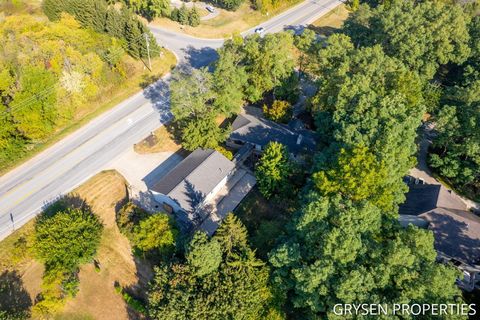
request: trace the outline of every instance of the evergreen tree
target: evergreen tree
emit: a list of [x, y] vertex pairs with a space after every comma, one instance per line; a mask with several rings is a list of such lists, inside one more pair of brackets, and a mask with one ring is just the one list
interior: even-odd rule
[[183, 25], [184, 25], [188, 24], [189, 20], [189, 16], [190, 14], [188, 9], [185, 5], [184, 3], [183, 3], [178, 12], [178, 22]]
[[127, 42], [127, 52], [133, 57], [139, 59], [142, 55], [141, 56], [142, 47], [142, 43], [144, 40], [141, 30], [139, 26], [139, 22], [135, 18], [131, 18], [126, 21], [125, 30], [125, 38]]
[[195, 27], [199, 25], [200, 23], [200, 15], [195, 5], [190, 11], [189, 13], [188, 24], [193, 27]]
[[259, 189], [262, 194], [265, 198], [269, 198], [275, 194], [280, 194], [288, 189], [289, 184], [288, 180], [292, 172], [292, 165], [290, 162], [287, 148], [280, 143], [276, 142], [270, 142], [265, 148], [261, 158], [255, 169], [255, 173]]
[[[264, 317], [271, 295], [267, 286], [268, 280], [268, 270], [262, 262], [256, 258], [254, 253], [247, 243], [247, 236], [245, 227], [231, 214], [225, 218], [216, 235], [209, 240], [203, 235], [195, 235], [187, 252], [187, 260], [183, 263], [174, 263], [156, 268], [153, 282], [148, 294], [149, 300], [149, 314], [152, 319], [211, 319], [215, 320], [230, 319], [259, 319]], [[199, 259], [206, 258], [208, 263], [204, 264]], [[217, 253], [220, 248], [220, 261]]]
[[67, 6], [69, 2], [69, 0], [44, 0], [42, 3], [42, 7], [43, 11], [48, 18], [52, 21], [57, 21], [60, 19], [61, 15], [62, 12], [66, 11]]
[[192, 151], [198, 148], [206, 149], [208, 148], [213, 149], [217, 148], [220, 143], [225, 141], [230, 132], [230, 128], [224, 129], [220, 128], [216, 122], [214, 116], [207, 114], [199, 117], [191, 118], [184, 125], [181, 130], [182, 147], [188, 150]]
[[222, 249], [219, 242], [215, 239], [209, 240], [207, 235], [202, 232], [196, 232], [193, 237], [188, 246], [186, 257], [187, 262], [194, 270], [196, 276], [201, 277], [217, 271], [222, 261]]
[[116, 8], [111, 7], [107, 11], [106, 17], [105, 28], [106, 31], [109, 35], [120, 39], [123, 38], [125, 27], [125, 21], [123, 17], [120, 13]]

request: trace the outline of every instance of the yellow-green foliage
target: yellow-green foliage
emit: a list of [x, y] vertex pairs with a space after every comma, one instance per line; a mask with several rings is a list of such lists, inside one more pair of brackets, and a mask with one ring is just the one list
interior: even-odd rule
[[273, 102], [272, 106], [269, 107], [266, 105], [263, 106], [263, 111], [265, 115], [267, 118], [277, 122], [282, 122], [286, 123], [290, 120], [292, 111], [292, 107], [290, 103], [286, 101], [283, 101], [277, 100]]
[[233, 160], [233, 153], [225, 148], [221, 146], [219, 146], [214, 149], [226, 157], [227, 159], [232, 160]]
[[64, 14], [60, 21], [53, 23], [32, 15], [11, 15], [0, 21], [0, 42], [3, 46], [0, 55], [0, 167], [20, 157], [29, 144], [40, 142], [49, 137], [53, 132], [71, 121], [78, 110], [79, 106], [99, 97], [109, 90], [127, 79], [132, 68], [126, 61], [126, 55], [119, 40], [90, 30], [81, 29], [77, 21], [70, 16]]

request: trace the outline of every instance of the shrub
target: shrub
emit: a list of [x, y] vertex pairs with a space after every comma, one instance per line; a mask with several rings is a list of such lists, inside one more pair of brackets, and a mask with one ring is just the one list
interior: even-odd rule
[[40, 260], [44, 262], [47, 270], [72, 271], [76, 269], [80, 264], [88, 262], [92, 259], [96, 252], [100, 239], [103, 227], [97, 216], [89, 211], [84, 211], [80, 209], [68, 209], [52, 214], [54, 215], [44, 213], [37, 218], [35, 226], [34, 244], [33, 248], [36, 255]]
[[219, 146], [215, 148], [215, 150], [225, 156], [227, 159], [232, 160], [233, 158], [233, 153], [225, 148], [221, 146]]
[[157, 249], [160, 254], [167, 254], [172, 252], [175, 246], [175, 241], [178, 231], [172, 227], [173, 223], [168, 215], [161, 213], [156, 213], [143, 220], [134, 228], [133, 239], [133, 243], [135, 247], [143, 252], [149, 252]]
[[286, 123], [291, 119], [292, 113], [292, 107], [290, 103], [286, 101], [283, 101], [277, 100], [275, 101], [274, 101], [271, 107], [264, 105], [263, 110], [265, 116], [269, 119], [277, 122]]

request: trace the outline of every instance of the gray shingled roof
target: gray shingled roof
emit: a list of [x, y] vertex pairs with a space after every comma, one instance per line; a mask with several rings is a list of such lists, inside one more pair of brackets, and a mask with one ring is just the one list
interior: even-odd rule
[[414, 215], [418, 215], [437, 208], [443, 208], [461, 210], [466, 210], [466, 205], [452, 192], [441, 185], [425, 184], [414, 185], [414, 184], [410, 186], [409, 192], [406, 195], [406, 201], [400, 207], [399, 214]]
[[174, 200], [186, 211], [193, 211], [198, 204], [202, 203], [205, 198], [235, 167], [234, 163], [229, 160], [217, 151], [209, 149], [206, 150], [198, 149], [193, 152], [151, 188], [154, 191], [167, 195]]
[[246, 114], [237, 116], [232, 125], [232, 132], [230, 136], [230, 139], [254, 144], [264, 146], [271, 141], [279, 142], [287, 146], [290, 152], [297, 153], [303, 150], [314, 150], [315, 144], [314, 133], [307, 130], [295, 130], [288, 126], [265, 119]]
[[411, 223], [418, 226], [425, 227], [419, 219], [422, 219], [428, 223], [428, 228], [433, 232], [435, 241], [435, 247], [437, 251], [451, 257], [469, 264], [480, 264], [480, 218], [472, 213], [467, 211], [467, 207], [457, 195], [441, 185], [421, 184], [418, 185], [412, 184], [407, 194], [405, 203], [400, 206], [400, 223], [405, 226]]
[[480, 218], [472, 213], [467, 211], [441, 208], [437, 208], [419, 216], [429, 222], [429, 229], [434, 233], [435, 245], [436, 250], [451, 257], [469, 264], [480, 264]]

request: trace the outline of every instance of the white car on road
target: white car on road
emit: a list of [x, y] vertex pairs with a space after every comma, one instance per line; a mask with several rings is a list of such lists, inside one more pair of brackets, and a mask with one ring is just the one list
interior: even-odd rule
[[253, 31], [258, 34], [263, 34], [265, 32], [265, 28], [261, 27], [257, 28]]
[[215, 13], [216, 11], [214, 7], [212, 6], [208, 5], [204, 8], [211, 13]]

